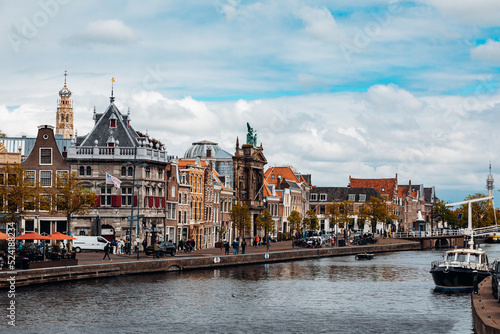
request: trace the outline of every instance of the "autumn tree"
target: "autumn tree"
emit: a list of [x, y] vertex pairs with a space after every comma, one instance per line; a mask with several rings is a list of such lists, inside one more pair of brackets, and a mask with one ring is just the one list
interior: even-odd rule
[[72, 174], [67, 173], [56, 175], [55, 186], [53, 189], [53, 201], [55, 205], [53, 211], [64, 213], [66, 215], [68, 227], [68, 234], [72, 231], [71, 225], [72, 219], [72, 215], [83, 215], [89, 213], [97, 199], [97, 195], [89, 188], [83, 187], [81, 184], [80, 179], [74, 171]]
[[288, 215], [287, 220], [289, 224], [290, 232], [292, 236], [292, 240], [293, 240], [294, 234], [294, 232], [299, 230], [300, 228], [301, 221], [302, 219], [299, 212], [295, 210], [293, 210], [289, 216]]
[[[23, 218], [27, 211], [35, 211], [37, 204], [45, 208], [49, 200], [48, 196], [41, 196], [42, 188], [33, 174], [27, 172], [21, 165], [17, 164], [11, 165], [7, 163], [1, 170], [0, 179], [0, 206], [3, 212], [1, 219], [4, 222], [16, 222]], [[18, 233], [20, 232], [18, 227]]]
[[[472, 215], [473, 228], [483, 227], [490, 226], [495, 224], [495, 214], [493, 204], [491, 200], [485, 200], [471, 203]], [[462, 214], [462, 219], [457, 222], [460, 227], [468, 227], [468, 204], [463, 204], [457, 211]], [[463, 200], [469, 200], [481, 198], [485, 197], [485, 195], [481, 193], [476, 193], [473, 195], [469, 195]]]
[[304, 217], [302, 221], [302, 225], [305, 230], [314, 231], [318, 230], [320, 226], [319, 225], [319, 220], [314, 211], [314, 210], [311, 209], [306, 212], [306, 216]]
[[362, 221], [370, 221], [371, 225], [372, 233], [376, 234], [376, 227], [378, 222], [388, 223], [389, 221], [397, 219], [397, 216], [394, 214], [392, 205], [388, 204], [382, 199], [375, 197], [370, 197], [370, 199], [359, 209], [359, 213], [358, 218]]
[[230, 216], [232, 221], [232, 225], [234, 229], [239, 231], [239, 235], [243, 237], [244, 240], [245, 230], [251, 230], [251, 220], [248, 206], [242, 205], [234, 205], [230, 212]]
[[270, 232], [271, 234], [275, 232], [275, 226], [274, 221], [271, 214], [270, 213], [266, 208], [261, 214], [259, 214], [256, 220], [256, 225], [257, 229], [261, 230], [264, 229], [266, 241], [267, 248], [269, 249], [269, 236]]
[[347, 201], [342, 201], [344, 202], [339, 202], [326, 205], [326, 214], [325, 216], [328, 220], [331, 225], [343, 224], [343, 227], [346, 227], [346, 223], [347, 223], [349, 219], [351, 202]]
[[432, 208], [432, 213], [436, 218], [439, 222], [439, 219], [443, 224], [443, 228], [444, 226], [444, 222], [448, 222], [448, 226], [456, 226], [458, 222], [457, 213], [453, 211], [448, 207], [447, 207], [445, 202], [441, 200], [437, 200], [437, 202]]

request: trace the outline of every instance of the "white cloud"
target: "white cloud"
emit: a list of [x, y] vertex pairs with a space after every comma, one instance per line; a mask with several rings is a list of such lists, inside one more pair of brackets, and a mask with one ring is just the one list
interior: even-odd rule
[[366, 145], [366, 141], [363, 136], [362, 133], [364, 133], [367, 131], [363, 128], [359, 128], [359, 129], [354, 127], [350, 127], [347, 129], [339, 128], [338, 131], [340, 133], [347, 136], [354, 138], [364, 145]]
[[318, 8], [313, 8], [305, 6], [301, 8], [301, 9], [298, 15], [305, 23], [305, 32], [315, 37], [331, 43], [336, 43], [342, 41], [344, 34], [340, 27], [338, 25], [330, 11], [326, 7]]
[[471, 56], [473, 59], [477, 59], [493, 63], [500, 63], [500, 42], [489, 39], [485, 44], [479, 45], [471, 50]]
[[86, 29], [75, 36], [75, 42], [79, 41], [90, 44], [100, 44], [123, 45], [137, 41], [139, 36], [129, 27], [124, 24], [121, 20], [112, 19], [110, 20], [101, 20], [88, 23]]
[[454, 0], [423, 0], [426, 2], [436, 7], [445, 15], [455, 20], [462, 21], [466, 23], [476, 24], [482, 26], [497, 26], [500, 15], [500, 2], [496, 0], [462, 0], [458, 1]]

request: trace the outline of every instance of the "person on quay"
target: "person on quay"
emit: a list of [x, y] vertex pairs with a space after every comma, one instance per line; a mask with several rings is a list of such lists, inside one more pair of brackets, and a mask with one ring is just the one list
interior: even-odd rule
[[241, 244], [242, 255], [243, 254], [245, 254], [245, 251], [247, 244], [245, 240], [243, 240]]
[[182, 251], [184, 246], [184, 242], [183, 239], [181, 239], [178, 244], [178, 250], [181, 251]]
[[154, 246], [153, 258], [160, 258], [160, 248], [158, 243], [156, 242], [155, 241]]
[[143, 251], [144, 253], [146, 252], [147, 242], [146, 238], [144, 238], [142, 243], [143, 247]]
[[226, 239], [224, 243], [225, 255], [229, 255], [229, 251], [230, 247], [229, 243]]
[[233, 254], [236, 254], [234, 255], [238, 254], [238, 252], [239, 244], [237, 240], [234, 240], [232, 244], [233, 250]]
[[260, 237], [257, 235], [255, 239], [256, 241], [256, 246], [260, 246]]
[[104, 252], [105, 252], [103, 259], [104, 261], [106, 258], [107, 257], [111, 262], [110, 254], [109, 256], [110, 249], [110, 245], [108, 242], [104, 248]]
[[112, 252], [113, 254], [117, 254], [117, 248], [118, 244], [116, 240], [117, 239], [113, 240], [112, 245]]

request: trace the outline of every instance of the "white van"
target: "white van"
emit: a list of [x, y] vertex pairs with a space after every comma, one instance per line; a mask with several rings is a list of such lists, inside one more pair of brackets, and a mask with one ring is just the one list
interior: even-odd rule
[[104, 247], [110, 242], [101, 236], [75, 236], [76, 240], [73, 240], [73, 249], [77, 252], [75, 253], [79, 253], [83, 250], [104, 250]]

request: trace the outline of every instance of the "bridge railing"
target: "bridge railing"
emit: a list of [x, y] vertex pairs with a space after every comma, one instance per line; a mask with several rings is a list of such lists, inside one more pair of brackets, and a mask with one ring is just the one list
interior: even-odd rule
[[457, 230], [448, 230], [444, 229], [446, 230], [428, 231], [416, 231], [402, 232], [394, 233], [394, 238], [402, 238], [423, 237], [444, 236], [449, 236], [464, 235], [463, 231]]

